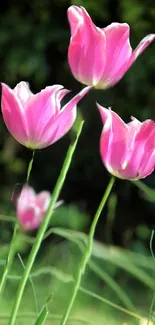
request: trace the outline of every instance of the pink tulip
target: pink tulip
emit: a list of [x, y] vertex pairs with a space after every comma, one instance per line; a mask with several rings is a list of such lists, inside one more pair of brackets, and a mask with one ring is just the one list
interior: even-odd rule
[[105, 28], [100, 28], [96, 27], [84, 7], [72, 6], [68, 10], [68, 15], [71, 31], [71, 38], [68, 53], [68, 60], [72, 73], [77, 80], [84, 84], [93, 86], [99, 89], [104, 89], [115, 85], [123, 76], [132, 65], [136, 59], [155, 38], [155, 34], [149, 34], [143, 39], [134, 51], [132, 51], [129, 38], [130, 28], [128, 24], [124, 23], [113, 23]]
[[33, 94], [30, 90], [28, 84], [25, 82], [21, 82], [13, 89], [9, 88], [6, 84], [2, 83], [2, 114], [6, 125], [9, 131], [16, 140], [27, 147], [33, 149], [39, 149], [47, 147], [57, 141], [69, 131], [75, 121], [77, 113], [76, 105], [85, 95], [91, 88], [89, 87], [84, 88], [82, 91], [73, 98], [61, 109], [61, 101], [65, 95], [70, 91], [62, 88], [64, 87], [60, 85], [55, 85], [47, 87], [37, 94]]
[[107, 109], [97, 104], [104, 125], [100, 141], [100, 151], [102, 160], [105, 166], [110, 173], [120, 178], [125, 179], [130, 179], [135, 180], [139, 179], [144, 178], [153, 172], [155, 165], [155, 123], [151, 120], [147, 120], [142, 123], [135, 118], [132, 117], [132, 121], [126, 125], [123, 121], [117, 114], [110, 109]]
[[[51, 197], [49, 192], [45, 191], [43, 191], [38, 194], [37, 195], [31, 186], [25, 185], [22, 190], [21, 193], [16, 201], [17, 217], [21, 226], [24, 230], [33, 230], [38, 228], [42, 222], [44, 218], [50, 202]], [[59, 201], [55, 206], [54, 209], [59, 206], [62, 202], [63, 201]]]

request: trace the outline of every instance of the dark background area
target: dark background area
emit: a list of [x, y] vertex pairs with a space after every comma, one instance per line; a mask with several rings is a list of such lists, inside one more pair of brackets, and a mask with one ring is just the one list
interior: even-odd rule
[[[67, 61], [67, 52], [70, 34], [66, 11], [71, 4], [82, 5], [86, 8], [97, 26], [105, 27], [113, 21], [126, 22], [131, 26], [131, 44], [134, 49], [144, 36], [150, 33], [155, 33], [155, 5], [154, 0], [147, 1], [129, 0], [94, 0], [77, 1], [55, 0], [24, 1], [14, 0], [1, 3], [0, 20], [0, 80], [13, 88], [22, 80], [28, 81], [32, 91], [38, 92], [46, 86], [58, 83], [71, 90], [74, 96], [83, 86], [72, 77]], [[153, 43], [137, 60], [130, 70], [116, 86], [105, 91], [94, 90], [90, 93], [80, 102], [79, 109], [85, 119], [84, 129], [79, 142], [66, 183], [61, 194], [66, 204], [74, 203], [92, 219], [98, 205], [109, 180], [109, 175], [102, 164], [99, 152], [99, 141], [102, 125], [95, 103], [96, 101], [106, 107], [111, 106], [127, 123], [132, 115], [142, 121], [148, 118], [155, 119], [155, 43]], [[141, 236], [141, 232], [136, 230], [144, 224], [146, 229], [154, 227], [155, 213], [155, 204], [144, 200], [138, 188], [131, 183], [126, 181], [117, 180], [113, 192], [116, 198], [115, 217], [112, 226], [112, 234], [110, 242], [125, 247], [131, 247]], [[0, 118], [0, 213], [7, 214], [13, 209], [10, 200], [10, 196], [16, 183], [24, 183], [27, 168], [32, 153], [27, 149], [16, 142], [8, 133], [1, 117]], [[70, 142], [70, 133], [47, 149], [37, 151], [31, 176], [31, 184], [38, 191], [45, 189], [52, 191], [64, 159], [67, 148]], [[96, 235], [97, 239], [107, 241], [108, 210], [106, 209], [99, 223]], [[155, 172], [149, 177], [145, 181], [150, 187], [155, 188]], [[149, 238], [146, 230], [143, 239], [147, 247]]]

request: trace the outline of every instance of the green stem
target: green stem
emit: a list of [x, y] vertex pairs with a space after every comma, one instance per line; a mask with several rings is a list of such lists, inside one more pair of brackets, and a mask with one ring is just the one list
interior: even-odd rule
[[53, 211], [54, 205], [56, 202], [58, 198], [63, 185], [72, 160], [73, 154], [75, 150], [78, 140], [82, 130], [83, 124], [83, 120], [79, 125], [78, 131], [75, 139], [73, 143], [69, 147], [63, 166], [58, 179], [55, 186], [51, 199], [46, 215], [37, 235], [33, 246], [29, 256], [28, 259], [21, 281], [18, 288], [16, 297], [15, 298], [10, 318], [9, 323], [9, 325], [11, 325], [15, 324], [17, 314], [25, 287], [27, 281], [32, 267], [39, 249], [45, 233], [49, 223]]
[[86, 249], [80, 264], [79, 267], [75, 280], [75, 284], [73, 290], [68, 306], [65, 312], [61, 321], [60, 325], [65, 325], [68, 318], [74, 302], [80, 286], [81, 280], [86, 268], [86, 266], [88, 262], [92, 252], [93, 240], [94, 235], [97, 223], [99, 219], [100, 215], [112, 189], [115, 179], [114, 177], [111, 177], [111, 179], [104, 194], [99, 206], [94, 217], [94, 219], [92, 223], [88, 237], [88, 241]]
[[27, 173], [26, 181], [28, 184], [30, 176], [33, 164], [34, 160], [35, 151], [33, 149], [32, 157], [29, 163]]
[[13, 234], [9, 249], [9, 251], [8, 255], [4, 269], [4, 270], [0, 284], [0, 296], [1, 296], [5, 286], [7, 278], [8, 273], [10, 269], [16, 252], [15, 244], [16, 240], [16, 235], [18, 227], [17, 222], [15, 225]]

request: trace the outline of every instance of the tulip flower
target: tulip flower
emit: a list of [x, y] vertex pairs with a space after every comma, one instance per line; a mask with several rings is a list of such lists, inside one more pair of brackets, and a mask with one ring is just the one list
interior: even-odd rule
[[64, 87], [61, 85], [55, 85], [47, 87], [37, 94], [32, 93], [29, 88], [28, 83], [21, 81], [23, 82], [18, 83], [14, 89], [9, 88], [6, 84], [2, 83], [2, 97], [1, 102], [3, 119], [9, 131], [18, 142], [31, 149], [39, 149], [47, 147], [60, 139], [70, 130], [76, 118], [77, 112], [76, 105], [85, 95], [90, 90], [90, 86], [85, 88], [65, 105], [61, 109], [61, 101], [65, 95], [70, 91], [62, 88]]
[[149, 34], [142, 40], [134, 51], [132, 51], [129, 38], [130, 28], [128, 24], [124, 23], [113, 23], [105, 28], [99, 28], [94, 24], [86, 10], [82, 7], [74, 6], [75, 5], [69, 7], [68, 11], [68, 15], [71, 31], [71, 38], [68, 53], [68, 60], [71, 71], [75, 78], [83, 84], [90, 85], [98, 89], [103, 89], [108, 88], [116, 84], [123, 76], [132, 65], [136, 59], [155, 38], [155, 34]]
[[[50, 202], [51, 196], [49, 192], [45, 191], [43, 191], [38, 194], [37, 195], [31, 186], [25, 185], [22, 190], [19, 196], [16, 200], [17, 217], [19, 221], [19, 223], [22, 229], [27, 230], [33, 230], [38, 228], [42, 222], [44, 218]], [[63, 201], [60, 201], [55, 204], [54, 209], [58, 207], [62, 202]]]
[[100, 152], [102, 160], [105, 166], [110, 173], [120, 178], [125, 179], [129, 179], [136, 180], [144, 178], [152, 173], [155, 167], [155, 123], [151, 120], [147, 120], [142, 123], [135, 118], [132, 117], [132, 121], [127, 124], [113, 111], [111, 109], [107, 109], [97, 104], [104, 125], [100, 140]]

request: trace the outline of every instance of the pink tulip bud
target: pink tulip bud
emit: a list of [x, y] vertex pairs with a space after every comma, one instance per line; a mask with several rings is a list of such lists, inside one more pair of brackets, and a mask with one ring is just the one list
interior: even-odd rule
[[47, 87], [37, 94], [31, 92], [27, 83], [22, 81], [13, 89], [12, 89], [2, 82], [2, 114], [6, 125], [9, 131], [16, 140], [27, 147], [33, 149], [39, 149], [47, 147], [57, 141], [65, 135], [70, 129], [72, 127], [77, 115], [77, 110], [76, 105], [92, 87], [86, 87], [78, 94], [73, 98], [61, 109], [61, 101], [65, 95], [70, 91], [62, 88], [64, 87], [60, 85], [55, 85]]
[[[44, 218], [50, 202], [51, 196], [49, 192], [45, 191], [43, 191], [38, 194], [37, 195], [31, 186], [25, 185], [22, 190], [16, 202], [17, 217], [19, 221], [19, 223], [24, 230], [33, 230], [38, 228], [42, 222]], [[54, 209], [58, 207], [63, 202], [61, 201], [60, 201], [55, 204]]]
[[130, 179], [135, 180], [139, 179], [144, 178], [152, 173], [155, 167], [155, 123], [151, 120], [147, 120], [142, 123], [136, 119], [132, 117], [132, 121], [126, 125], [123, 121], [115, 112], [110, 109], [107, 109], [97, 104], [104, 125], [100, 140], [100, 151], [102, 160], [105, 166], [110, 173], [120, 178], [125, 179]]
[[68, 60], [72, 73], [77, 80], [84, 84], [93, 86], [99, 89], [104, 89], [115, 85], [123, 76], [131, 66], [136, 59], [155, 38], [155, 34], [147, 35], [140, 43], [136, 49], [132, 51], [129, 38], [130, 28], [128, 24], [124, 23], [113, 23], [105, 28], [100, 28], [96, 27], [84, 7], [72, 6], [68, 10], [68, 15], [71, 31], [71, 38], [68, 53]]

